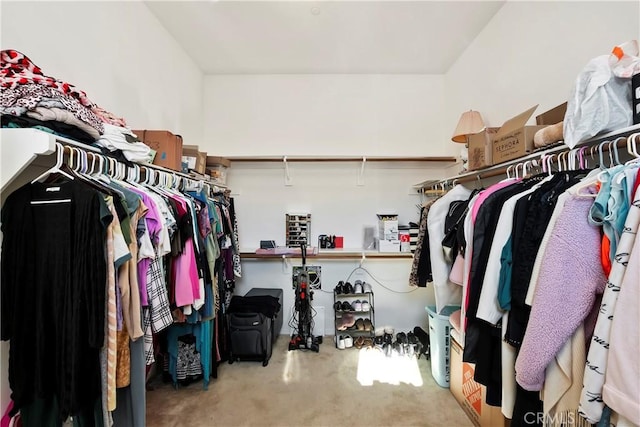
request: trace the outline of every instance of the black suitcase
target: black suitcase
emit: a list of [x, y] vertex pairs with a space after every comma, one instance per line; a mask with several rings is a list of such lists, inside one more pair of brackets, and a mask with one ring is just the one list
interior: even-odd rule
[[276, 289], [254, 288], [243, 297], [233, 296], [228, 314], [228, 322], [230, 341], [230, 355], [229, 360], [230, 364], [237, 360], [261, 360], [266, 367], [271, 357], [273, 344], [279, 334], [283, 323], [282, 314], [282, 289]]

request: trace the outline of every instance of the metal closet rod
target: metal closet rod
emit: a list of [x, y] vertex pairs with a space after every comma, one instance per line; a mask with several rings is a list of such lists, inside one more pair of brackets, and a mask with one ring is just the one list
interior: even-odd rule
[[[201, 182], [212, 187], [217, 187], [227, 190], [228, 186], [208, 181], [180, 172], [169, 169], [161, 166], [150, 164], [133, 163], [134, 167], [136, 164], [140, 169], [146, 173], [145, 168], [152, 169], [169, 174], [169, 175], [178, 176], [187, 180], [197, 182]], [[102, 157], [105, 161], [109, 161], [106, 159], [111, 159], [116, 162], [117, 165], [125, 167], [125, 175], [129, 172], [130, 166], [116, 159], [108, 154], [102, 153], [89, 146], [87, 147], [82, 146], [77, 143], [70, 145], [63, 145], [64, 154], [69, 155], [72, 151], [72, 149], [81, 151], [86, 153], [87, 157], [95, 157], [99, 158]], [[62, 141], [66, 144], [68, 141]]]
[[[421, 190], [430, 189], [436, 190], [450, 185], [493, 177], [500, 175], [506, 174], [507, 169], [512, 166], [533, 160], [540, 160], [543, 156], [571, 151], [566, 145], [561, 145], [544, 150], [535, 152], [526, 156], [515, 159], [477, 171], [473, 171], [469, 172], [430, 183]], [[640, 125], [634, 125], [632, 126], [589, 139], [577, 145], [574, 149], [588, 147], [592, 150], [601, 144], [616, 142], [616, 147], [622, 147], [626, 145], [627, 136], [640, 131]], [[602, 146], [602, 152], [609, 152], [609, 144]]]

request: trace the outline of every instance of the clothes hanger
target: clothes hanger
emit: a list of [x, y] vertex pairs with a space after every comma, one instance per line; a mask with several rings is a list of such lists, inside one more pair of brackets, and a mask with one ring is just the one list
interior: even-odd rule
[[587, 149], [587, 147], [583, 147], [579, 149], [580, 167], [582, 169], [588, 169], [588, 160], [584, 153]]
[[613, 151], [614, 151], [612, 146], [614, 143], [614, 141], [610, 141], [607, 145], [609, 160], [610, 160], [609, 167], [612, 168], [615, 166], [614, 162]]
[[616, 162], [618, 165], [622, 164], [619, 157], [619, 152], [618, 143], [621, 141], [625, 141], [626, 138], [622, 137], [618, 137], [614, 142], [614, 154]]
[[598, 145], [598, 149], [599, 159], [600, 168], [604, 170], [606, 167], [604, 161], [603, 151], [603, 146], [609, 142], [610, 141], [604, 141]]
[[33, 184], [41, 181], [53, 175], [59, 175], [66, 178], [70, 180], [74, 180], [74, 177], [61, 169], [63, 163], [64, 147], [60, 143], [56, 142], [56, 162], [53, 167], [46, 171], [31, 182]]
[[510, 173], [512, 170], [514, 166], [515, 165], [511, 165], [507, 167], [506, 172], [507, 179], [512, 179], [511, 175], [510, 174]]
[[640, 136], [640, 133], [636, 133], [627, 137], [627, 151], [633, 158], [626, 162], [625, 165], [630, 165], [637, 164], [640, 159], [640, 154], [637, 148], [637, 141]]

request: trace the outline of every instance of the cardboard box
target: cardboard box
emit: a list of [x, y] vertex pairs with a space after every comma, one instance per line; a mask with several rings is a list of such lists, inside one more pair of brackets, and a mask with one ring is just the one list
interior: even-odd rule
[[181, 171], [182, 150], [183, 142], [182, 137], [165, 130], [133, 130], [133, 133], [144, 143], [156, 151], [156, 156], [154, 157], [153, 164], [171, 169], [177, 171]]
[[547, 126], [526, 126], [527, 122], [537, 107], [537, 105], [528, 110], [512, 118], [505, 122], [495, 135], [492, 142], [493, 146], [492, 161], [494, 165], [521, 157], [533, 151], [533, 137], [536, 132]]
[[230, 160], [223, 157], [213, 156], [207, 156], [206, 163], [206, 173], [209, 174], [214, 181], [221, 184], [226, 185], [227, 171], [231, 164]]
[[549, 110], [537, 116], [536, 117], [536, 125], [553, 125], [559, 123], [563, 121], [566, 113], [567, 106], [567, 102], [564, 103]]
[[398, 228], [398, 214], [377, 214], [378, 220], [378, 224], [379, 232], [378, 236], [381, 242], [383, 240], [394, 241], [399, 241]]
[[503, 416], [500, 407], [489, 406], [485, 403], [486, 393], [486, 387], [477, 383], [473, 380], [475, 365], [461, 361], [463, 350], [459, 343], [452, 337], [450, 341], [451, 347], [450, 390], [469, 418], [476, 426], [483, 427], [509, 427], [510, 421]]
[[206, 167], [207, 153], [199, 151], [199, 146], [195, 145], [183, 145], [182, 158], [182, 162], [187, 164], [187, 169], [196, 171], [197, 172], [203, 174], [206, 172]]
[[207, 156], [206, 163], [207, 167], [214, 165], [218, 165], [222, 166], [226, 168], [229, 168], [231, 164], [230, 160], [223, 157], [215, 156]]
[[480, 133], [468, 135], [468, 170], [475, 170], [490, 166], [493, 164], [493, 152], [492, 141], [499, 128], [491, 127], [487, 127]]
[[398, 240], [379, 240], [378, 244], [378, 248], [379, 252], [400, 252], [400, 246], [401, 242]]

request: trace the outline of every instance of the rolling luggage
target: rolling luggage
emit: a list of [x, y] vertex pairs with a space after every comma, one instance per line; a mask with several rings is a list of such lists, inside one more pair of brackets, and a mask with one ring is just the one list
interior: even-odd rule
[[230, 353], [229, 360], [230, 364], [237, 360], [262, 360], [263, 366], [267, 366], [271, 356], [273, 344], [277, 338], [283, 323], [282, 314], [282, 289], [254, 288], [243, 297], [237, 295], [232, 298], [228, 313], [228, 322], [230, 342]]

